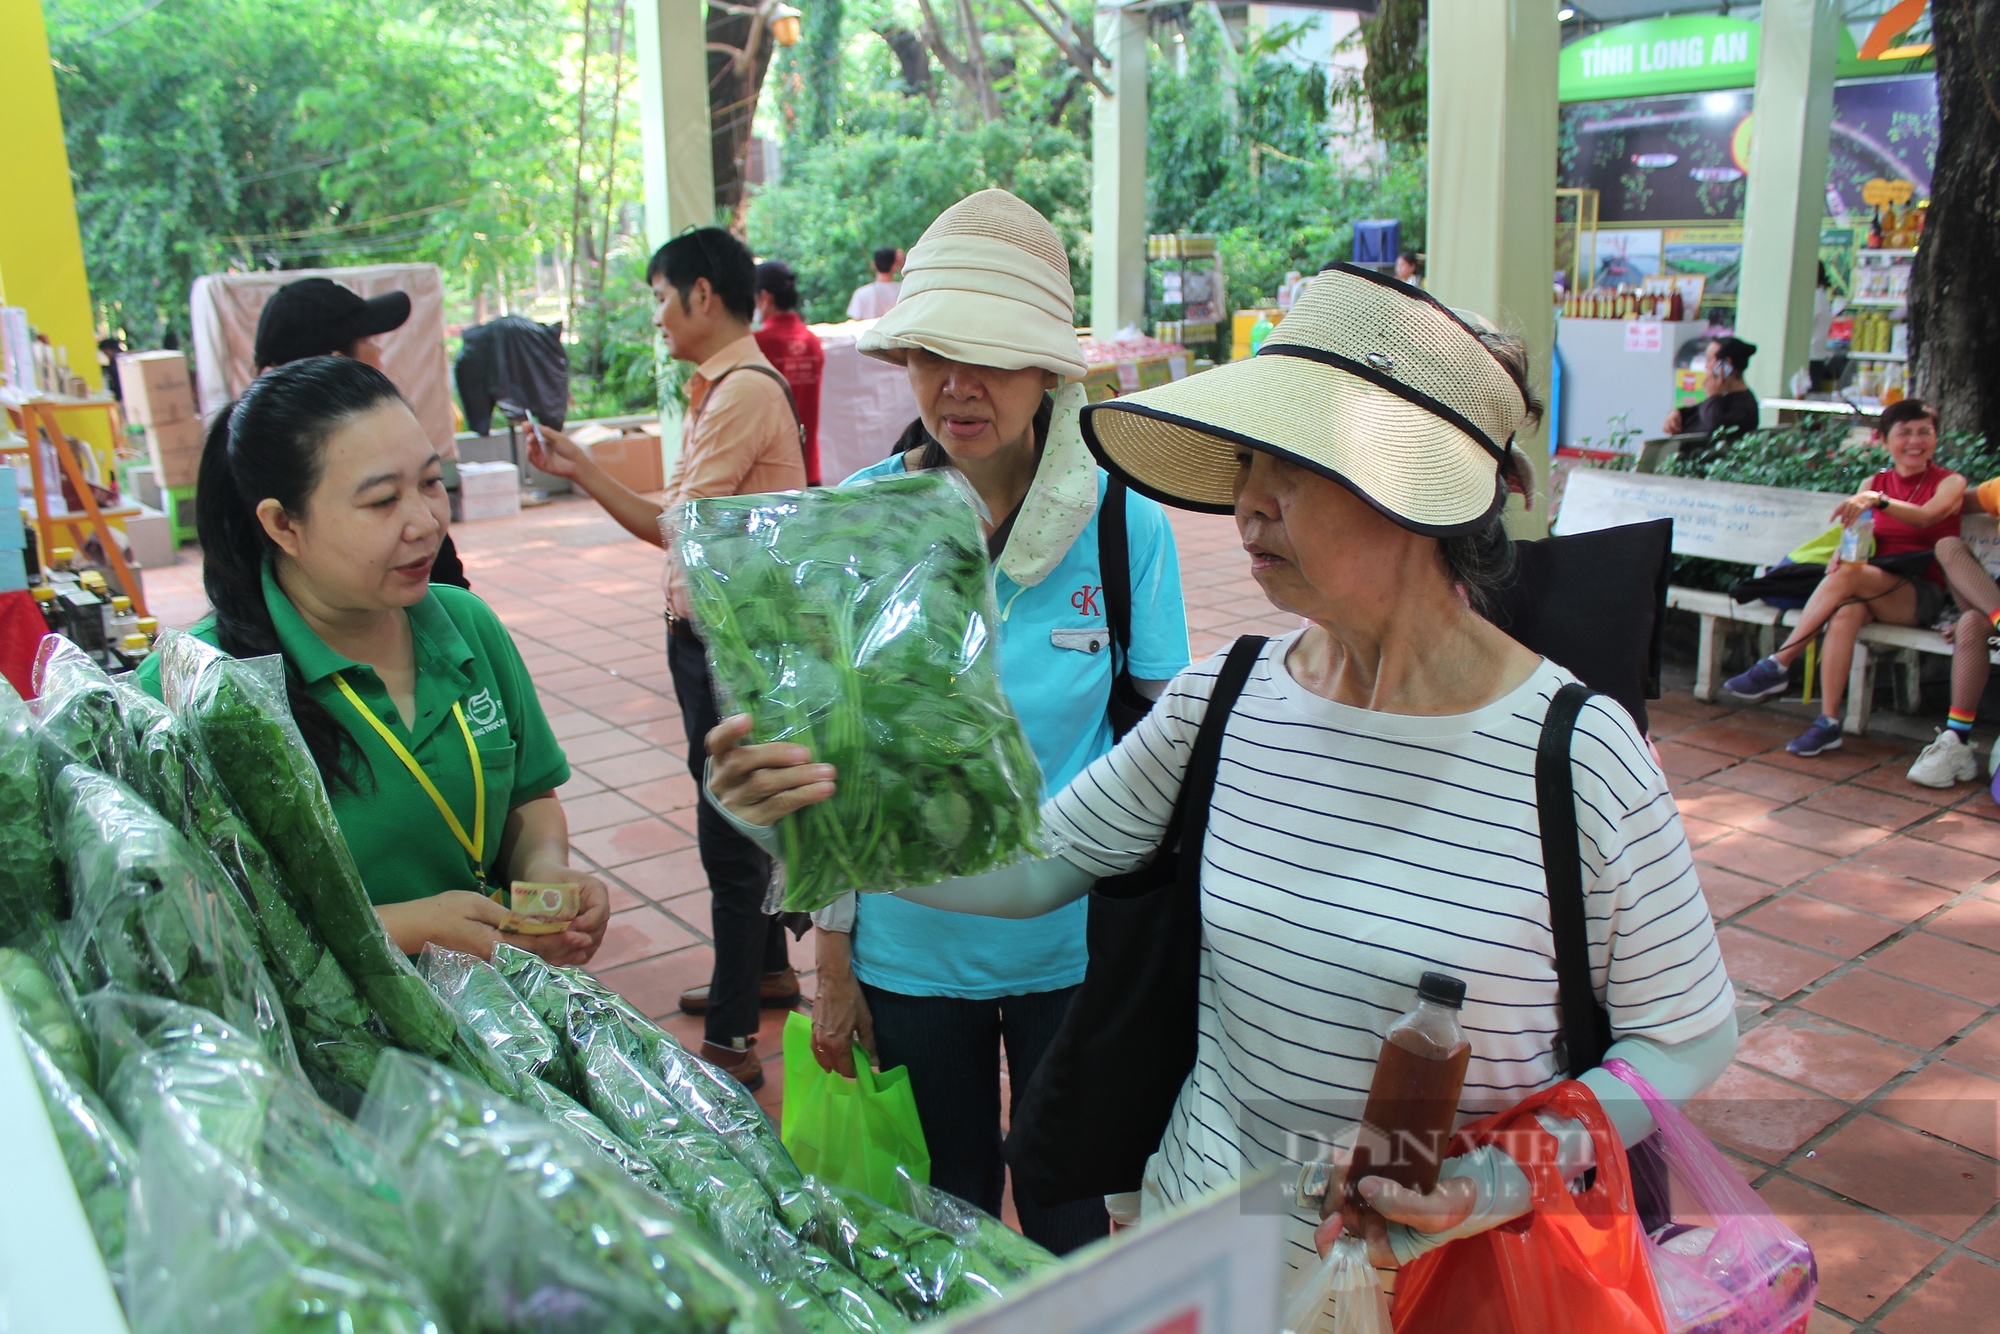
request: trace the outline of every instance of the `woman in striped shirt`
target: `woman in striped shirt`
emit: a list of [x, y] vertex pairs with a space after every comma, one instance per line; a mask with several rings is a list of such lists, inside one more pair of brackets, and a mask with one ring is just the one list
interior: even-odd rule
[[[1570, 675], [1497, 631], [1472, 606], [1495, 577], [1506, 480], [1526, 465], [1511, 441], [1537, 414], [1521, 345], [1395, 281], [1342, 265], [1317, 277], [1257, 358], [1088, 409], [1085, 430], [1101, 462], [1166, 504], [1234, 512], [1257, 580], [1276, 606], [1307, 618], [1307, 628], [1267, 644], [1228, 722], [1202, 858], [1202, 942], [1197, 1059], [1145, 1178], [1142, 1218], [1256, 1170], [1296, 1161], [1304, 1138], [1359, 1115], [1384, 1033], [1429, 970], [1468, 982], [1462, 1021], [1474, 1050], [1459, 1108], [1460, 1122], [1504, 1109], [1562, 1078], [1558, 989], [1533, 769], [1544, 713]], [[1626, 713], [1600, 696], [1583, 708], [1571, 752], [1593, 991], [1611, 1019], [1614, 1047], [1671, 1099], [1687, 1099], [1722, 1073], [1735, 1049], [1733, 995], [1667, 781]], [[1056, 856], [905, 895], [936, 906], [1009, 917], [1046, 911], [1151, 858], [1165, 831], [1221, 659], [1182, 672], [1144, 722], [1047, 804]], [[1385, 1267], [1526, 1211], [1526, 1177], [1496, 1149], [1449, 1162], [1437, 1189], [1424, 1197], [1371, 1177], [1362, 1192], [1393, 1225], [1370, 1249]], [[711, 733], [712, 791], [741, 822], [759, 826], [826, 794], [837, 779], [794, 746], [736, 747], [744, 726], [733, 719]], [[1653, 1132], [1650, 1116], [1622, 1082], [1596, 1069], [1584, 1077], [1628, 1145]], [[1294, 1266], [1311, 1260], [1318, 1218], [1302, 1211], [1287, 1231]]]

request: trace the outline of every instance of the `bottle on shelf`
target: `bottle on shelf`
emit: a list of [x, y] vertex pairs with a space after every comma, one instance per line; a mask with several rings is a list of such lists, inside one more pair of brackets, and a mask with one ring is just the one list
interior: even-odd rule
[[107, 630], [109, 642], [121, 645], [126, 637], [137, 633], [138, 618], [133, 610], [130, 598], [119, 594], [111, 599]]
[[135, 670], [152, 649], [147, 636], [135, 632], [123, 636], [116, 646], [116, 655], [127, 670]]
[[60, 613], [57, 601], [57, 589], [51, 584], [43, 583], [34, 586], [31, 591], [38, 609], [42, 614], [50, 632], [58, 632], [60, 628]]
[[75, 551], [71, 546], [57, 546], [50, 549], [48, 582], [59, 590], [80, 587], [80, 582], [74, 569]]

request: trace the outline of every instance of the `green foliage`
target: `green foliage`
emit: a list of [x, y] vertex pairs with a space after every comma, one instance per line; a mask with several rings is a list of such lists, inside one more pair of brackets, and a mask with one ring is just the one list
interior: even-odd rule
[[1083, 143], [1066, 130], [1015, 119], [964, 128], [927, 115], [913, 134], [880, 127], [800, 149], [788, 162], [785, 181], [756, 195], [749, 216], [749, 244], [759, 255], [786, 260], [798, 274], [804, 316], [811, 321], [841, 321], [852, 290], [871, 279], [870, 252], [882, 244], [910, 247], [942, 209], [977, 190], [997, 186], [1011, 190], [1051, 219], [1068, 250], [1080, 307], [1087, 303], [1088, 279], [1084, 255], [1091, 184]]
[[578, 308], [579, 351], [572, 353], [571, 389], [576, 405], [572, 417], [579, 419], [653, 412], [662, 401], [684, 401], [685, 372], [672, 369], [683, 365], [666, 358], [653, 322], [655, 299], [645, 280], [646, 255], [635, 250], [613, 254], [602, 299]]
[[560, 64], [570, 16], [561, 0], [175, 0], [101, 34], [107, 10], [91, 0], [48, 0], [47, 15], [78, 213], [95, 298], [108, 321], [142, 347], [188, 330], [188, 294], [194, 276], [231, 266], [252, 269], [428, 259], [474, 291], [556, 243], [568, 221]]
[[721, 696], [753, 718], [752, 739], [801, 743], [840, 774], [834, 797], [784, 817], [778, 824], [788, 910], [813, 911], [849, 890], [889, 890], [994, 869], [1031, 850], [1038, 824], [1039, 770], [1000, 687], [989, 635], [995, 622], [991, 576], [973, 512], [943, 475], [922, 472], [805, 494], [699, 500], [688, 505], [678, 546]]
[[1362, 82], [1377, 133], [1386, 141], [1407, 147], [1421, 143], [1427, 136], [1428, 77], [1424, 25], [1428, 0], [1382, 0], [1375, 17], [1361, 26], [1368, 55]]

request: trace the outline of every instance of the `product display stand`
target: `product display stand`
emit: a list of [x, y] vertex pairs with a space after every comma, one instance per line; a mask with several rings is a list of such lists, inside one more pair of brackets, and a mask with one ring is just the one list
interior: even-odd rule
[[[105, 411], [116, 439], [118, 425], [117, 402], [110, 398], [65, 400], [39, 396], [22, 400], [7, 399], [8, 416], [17, 424], [24, 443], [0, 447], [0, 452], [25, 453], [33, 484], [40, 558], [45, 569], [50, 553], [59, 544], [54, 539], [58, 526], [74, 533], [86, 527], [95, 532], [108, 560], [138, 616], [150, 616], [139, 579], [128, 563], [59, 424], [59, 413], [81, 411]], [[52, 479], [45, 476], [42, 457], [35, 441], [38, 429], [47, 436], [62, 470], [77, 493], [85, 513], [80, 519], [69, 514], [51, 515], [48, 494]], [[112, 518], [139, 514], [137, 506], [111, 511]]]

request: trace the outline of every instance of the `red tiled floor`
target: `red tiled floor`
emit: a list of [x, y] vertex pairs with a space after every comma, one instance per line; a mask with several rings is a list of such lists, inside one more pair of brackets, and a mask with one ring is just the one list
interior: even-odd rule
[[1754, 934], [1734, 926], [1727, 926], [1717, 932], [1731, 978], [1741, 987], [1748, 987], [1777, 999], [1783, 999], [1839, 965], [1838, 959]]
[[1710, 771], [1709, 781], [1715, 785], [1747, 792], [1773, 800], [1787, 802], [1797, 801], [1822, 790], [1837, 780], [1833, 777], [1780, 769], [1760, 759], [1718, 771]]
[[1950, 1260], [1928, 1281], [1875, 1326], [1885, 1334], [1942, 1334], [1946, 1331], [1990, 1329], [1996, 1312], [2000, 1312], [2000, 1268], [1971, 1256], [1959, 1255]]
[[1862, 967], [1824, 984], [1799, 1003], [1801, 1008], [1925, 1050], [1936, 1047], [1980, 1015], [1983, 1007], [1945, 996]]
[[1690, 815], [1724, 824], [1743, 826], [1780, 808], [1783, 802], [1701, 781], [1675, 785], [1674, 794], [1676, 804], [1685, 817]]
[[1912, 922], [1948, 902], [1954, 896], [1949, 892], [1927, 883], [1864, 868], [1842, 866], [1805, 882], [1800, 888], [1816, 897], [1842, 903], [1868, 913], [1905, 923]]
[[696, 938], [672, 918], [642, 901], [643, 905], [613, 916], [598, 954], [592, 961], [592, 971], [607, 970], [644, 959], [673, 952], [697, 943]]
[[648, 748], [593, 761], [583, 767], [594, 777], [612, 788], [625, 788], [675, 775], [687, 780], [688, 773], [685, 761], [664, 751]]
[[1701, 863], [1719, 866], [1778, 885], [1786, 885], [1825, 868], [1837, 860], [1834, 856], [1785, 843], [1758, 834], [1739, 832], [1701, 848], [1696, 858]]
[[1783, 744], [1785, 739], [1761, 728], [1747, 729], [1722, 720], [1699, 725], [1676, 733], [1674, 738], [1677, 743], [1691, 745], [1722, 753], [1737, 759], [1746, 759], [1763, 753]]
[[1951, 810], [1938, 815], [1935, 819], [1916, 826], [1909, 831], [1913, 837], [1936, 842], [1993, 859], [2000, 859], [2000, 824], [1992, 820], [1979, 818], [1960, 810]]
[[1921, 1237], [1885, 1217], [1798, 1182], [1778, 1178], [1759, 1191], [1776, 1213], [1812, 1247], [1819, 1271], [1818, 1302], [1856, 1320], [1868, 1317], [1944, 1251], [1940, 1243]]
[[1685, 1105], [1688, 1117], [1714, 1139], [1761, 1161], [1776, 1163], [1845, 1113], [1845, 1105], [1792, 1087], [1741, 1064], [1735, 1064], [1712, 1086]]
[[1789, 1171], [1898, 1219], [1946, 1238], [1957, 1238], [1994, 1206], [1994, 1165], [1958, 1147], [1877, 1118], [1863, 1114], [1819, 1144], [1814, 1158], [1792, 1162]]
[[2000, 1078], [2000, 1019], [1990, 1019], [1943, 1051], [1943, 1055], [1950, 1060]]
[[1985, 897], [1975, 897], [1949, 910], [1927, 924], [1925, 930], [1991, 951], [2000, 952], [2000, 901]]
[[1760, 1024], [1741, 1038], [1737, 1060], [1846, 1102], [1857, 1102], [1903, 1071], [1913, 1059], [1908, 1052], [1803, 1011], [1793, 1010]]
[[1716, 920], [1721, 921], [1757, 904], [1778, 891], [1773, 886], [1716, 866], [1700, 866], [1698, 874], [1703, 893]]
[[571, 844], [601, 866], [616, 868], [628, 863], [693, 847], [694, 839], [679, 828], [655, 817], [648, 817], [573, 838]]
[[704, 894], [703, 915], [705, 921], [707, 880], [696, 849], [690, 847], [681, 851], [619, 866], [614, 873], [639, 893], [656, 902], [663, 903], [694, 893]]
[[2000, 1005], [2000, 956], [1937, 936], [1920, 933], [1901, 940], [1870, 960], [1872, 968], [1987, 1006]]
[[[1887, 1117], [1991, 1158], [2000, 1157], [2000, 1081], [1940, 1061], [1917, 1073], [1875, 1103], [1872, 1109]], [[1985, 1184], [1996, 1199], [2000, 1197], [1993, 1189], [2000, 1184], [1988, 1163]]]
[[1934, 806], [1851, 783], [1825, 789], [1807, 798], [1803, 804], [1806, 808], [1845, 819], [1894, 830], [1935, 814]]
[[678, 1013], [678, 997], [683, 989], [709, 983], [714, 957], [706, 944], [632, 963], [616, 969], [600, 970], [593, 966], [593, 971], [641, 1011], [656, 1020], [665, 1015]]
[[1739, 919], [1739, 924], [1810, 949], [1852, 959], [1899, 930], [1900, 924], [1795, 890], [1762, 905]]
[[1745, 829], [1803, 848], [1839, 855], [1847, 855], [1858, 852], [1888, 836], [1888, 831], [1874, 826], [1861, 824], [1794, 805], [1746, 824]]
[[596, 731], [565, 742], [563, 748], [568, 759], [573, 768], [587, 765], [596, 761], [645, 749], [648, 743], [640, 737], [608, 725], [606, 730]]
[[573, 841], [580, 835], [643, 817], [648, 812], [617, 791], [604, 790], [572, 800], [565, 797], [564, 808]]
[[1686, 780], [1697, 779], [1727, 769], [1733, 762], [1731, 757], [1669, 740], [1660, 740], [1656, 744], [1661, 766], [1665, 773], [1674, 780]]
[[1921, 880], [1955, 891], [1971, 888], [2000, 872], [2000, 861], [1912, 837], [1905, 834], [1877, 843], [1858, 856], [1857, 861], [1868, 866]]

